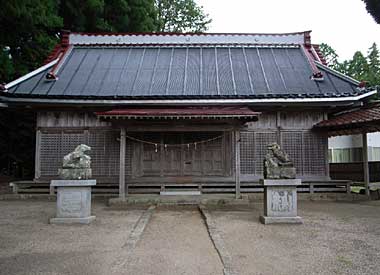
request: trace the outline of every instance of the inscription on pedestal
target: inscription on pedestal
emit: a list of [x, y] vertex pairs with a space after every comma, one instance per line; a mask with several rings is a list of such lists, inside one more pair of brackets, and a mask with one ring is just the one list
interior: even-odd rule
[[62, 193], [61, 204], [61, 212], [68, 213], [68, 214], [77, 213], [81, 211], [82, 207], [82, 194], [78, 192], [72, 191], [67, 191]]
[[275, 212], [289, 212], [293, 210], [294, 209], [292, 192], [289, 192], [285, 190], [283, 191], [273, 191], [271, 192], [272, 196], [271, 201], [271, 210]]

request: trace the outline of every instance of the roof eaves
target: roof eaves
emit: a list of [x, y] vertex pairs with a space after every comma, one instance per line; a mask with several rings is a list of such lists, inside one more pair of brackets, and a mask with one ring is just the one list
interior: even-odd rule
[[317, 61], [315, 61], [316, 66], [327, 71], [332, 74], [349, 82], [357, 86], [361, 83], [359, 81], [352, 78], [344, 74], [329, 67], [328, 66], [321, 63]]
[[281, 97], [268, 96], [213, 96], [202, 97], [196, 96], [146, 96], [142, 97], [136, 96], [119, 97], [111, 96], [106, 97], [86, 96], [63, 96], [29, 95], [0, 93], [0, 99], [6, 102], [32, 102], [41, 103], [45, 102], [66, 103], [81, 104], [85, 103], [102, 104], [187, 104], [243, 104], [256, 103], [279, 104], [325, 103], [332, 103], [334, 104], [348, 102], [354, 102], [373, 95], [377, 93], [377, 90], [363, 92], [349, 95], [351, 96], [339, 96], [327, 95], [320, 97], [301, 97], [290, 95], [287, 96], [281, 95]]
[[59, 60], [59, 58], [56, 58], [56, 59], [50, 62], [23, 76], [17, 79], [10, 82], [4, 86], [6, 90], [7, 90], [13, 87], [14, 86], [19, 84], [25, 81], [42, 72], [48, 69], [56, 64]]

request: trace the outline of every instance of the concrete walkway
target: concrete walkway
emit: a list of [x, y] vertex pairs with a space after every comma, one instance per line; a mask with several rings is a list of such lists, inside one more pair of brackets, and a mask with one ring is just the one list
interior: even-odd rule
[[193, 207], [158, 207], [154, 213], [144, 233], [143, 237], [137, 245], [130, 257], [127, 267], [130, 274], [194, 274], [204, 275], [213, 274], [223, 274], [223, 267], [218, 255], [208, 234], [207, 229], [197, 208]]

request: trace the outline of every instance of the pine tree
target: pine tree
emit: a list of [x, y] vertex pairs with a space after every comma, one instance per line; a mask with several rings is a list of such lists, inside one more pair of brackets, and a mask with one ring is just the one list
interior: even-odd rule
[[380, 60], [379, 51], [375, 42], [369, 49], [368, 52], [367, 60], [368, 58], [368, 81], [370, 86], [380, 85]]

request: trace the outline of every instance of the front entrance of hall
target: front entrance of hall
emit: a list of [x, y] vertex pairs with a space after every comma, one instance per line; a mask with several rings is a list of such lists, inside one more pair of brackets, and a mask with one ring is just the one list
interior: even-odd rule
[[127, 133], [126, 137], [132, 148], [132, 177], [136, 178], [141, 177], [171, 177], [174, 182], [180, 183], [195, 177], [226, 176], [231, 175], [231, 132], [169, 132], [161, 133], [153, 132], [151, 133]]
[[132, 186], [141, 187], [148, 184], [153, 185], [161, 184], [161, 188], [171, 184], [184, 185], [189, 183], [198, 184], [213, 182], [217, 183], [229, 181], [235, 181], [235, 196], [240, 199], [240, 131], [245, 123], [251, 121], [257, 121], [259, 113], [253, 111], [247, 107], [237, 106], [200, 106], [198, 107], [168, 108], [162, 107], [128, 108], [95, 113], [99, 118], [111, 122], [113, 127], [120, 129], [119, 199], [124, 199], [128, 194], [128, 188]]

